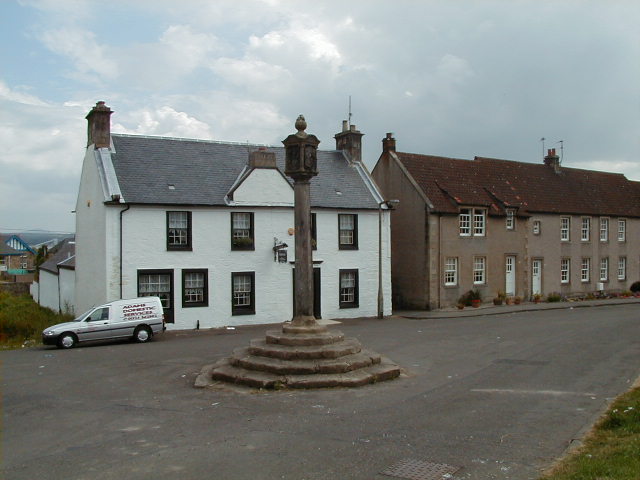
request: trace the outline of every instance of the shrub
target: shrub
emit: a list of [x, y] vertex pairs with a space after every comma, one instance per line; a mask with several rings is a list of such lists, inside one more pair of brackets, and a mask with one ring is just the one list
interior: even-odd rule
[[560, 294], [553, 292], [555, 293], [550, 293], [547, 297], [547, 302], [560, 302], [562, 298]]
[[472, 300], [481, 300], [482, 298], [480, 292], [476, 289], [472, 290], [469, 290], [459, 298], [458, 303], [467, 306], [471, 306], [472, 304]]
[[55, 313], [50, 309], [40, 306], [28, 295], [14, 295], [0, 290], [0, 342], [11, 344], [21, 343], [27, 340], [31, 340], [40, 341], [42, 330], [51, 325], [72, 320], [74, 316]]
[[630, 290], [631, 292], [636, 293], [640, 292], [640, 281], [636, 281], [631, 285]]

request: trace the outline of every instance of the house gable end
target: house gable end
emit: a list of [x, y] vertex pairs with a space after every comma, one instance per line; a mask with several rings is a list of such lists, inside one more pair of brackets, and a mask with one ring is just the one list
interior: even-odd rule
[[278, 169], [272, 168], [253, 168], [242, 174], [238, 181], [230, 191], [227, 196], [229, 205], [246, 206], [284, 206], [293, 207], [294, 199], [294, 195], [292, 186]]

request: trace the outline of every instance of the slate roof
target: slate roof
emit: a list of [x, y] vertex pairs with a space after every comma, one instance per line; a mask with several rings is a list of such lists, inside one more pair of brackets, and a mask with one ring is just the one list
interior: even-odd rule
[[506, 208], [517, 208], [519, 216], [534, 213], [554, 213], [592, 215], [606, 215], [628, 217], [640, 217], [640, 182], [631, 181], [621, 174], [562, 167], [558, 174], [548, 165], [480, 157], [469, 160], [396, 152], [397, 156], [432, 203], [435, 211], [445, 213], [458, 213], [460, 206], [486, 206], [490, 214], [503, 216]]
[[[125, 203], [141, 204], [226, 206], [225, 197], [248, 162], [249, 152], [259, 149], [257, 145], [238, 144], [208, 141], [113, 134], [112, 139], [115, 150], [111, 158]], [[339, 151], [324, 151], [318, 150], [318, 175], [311, 180], [311, 207], [362, 209], [378, 209], [377, 202], [358, 169]], [[269, 147], [276, 155], [278, 168], [284, 172], [284, 147]], [[169, 189], [169, 185], [173, 185], [175, 189]]]
[[[40, 270], [45, 270], [58, 275], [58, 265], [59, 265], [71, 268], [75, 267], [75, 242], [65, 241], [57, 250], [53, 255], [40, 265]], [[71, 263], [70, 260], [74, 260]]]

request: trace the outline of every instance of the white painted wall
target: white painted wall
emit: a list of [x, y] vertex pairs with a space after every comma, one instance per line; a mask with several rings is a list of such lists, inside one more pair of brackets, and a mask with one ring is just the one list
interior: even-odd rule
[[[66, 268], [59, 268], [59, 273], [58, 277], [60, 292], [60, 308], [63, 313], [68, 313], [74, 315], [76, 314], [75, 305], [75, 270]], [[82, 313], [81, 311], [77, 313]]]
[[113, 250], [112, 238], [107, 239], [106, 214], [103, 190], [98, 173], [93, 145], [87, 148], [83, 164], [76, 208], [76, 249], [75, 312], [84, 312], [92, 306], [116, 299], [111, 292], [107, 292], [107, 253]]
[[[201, 328], [218, 327], [228, 325], [277, 323], [292, 319], [292, 265], [274, 262], [273, 253], [274, 237], [288, 244], [289, 261], [293, 261], [294, 239], [287, 231], [294, 226], [293, 208], [192, 208], [192, 251], [166, 251], [166, 208], [133, 206], [123, 216], [124, 239], [123, 248], [123, 298], [137, 297], [137, 272], [141, 269], [174, 269], [174, 323], [169, 329], [194, 329], [199, 320]], [[378, 211], [357, 211], [317, 210], [316, 214], [318, 243], [313, 259], [321, 261], [321, 308], [323, 318], [342, 318], [377, 315], [378, 265]], [[256, 287], [256, 315], [233, 316], [231, 312], [231, 272], [255, 271]], [[209, 307], [182, 308], [182, 269], [208, 268]], [[254, 212], [255, 251], [232, 251], [230, 241], [230, 211]], [[339, 309], [339, 269], [357, 268], [359, 272], [359, 308]], [[338, 250], [338, 213], [358, 213], [359, 250]], [[391, 314], [390, 256], [389, 243], [388, 212], [385, 212], [383, 247], [385, 314]], [[118, 234], [109, 235], [107, 251], [117, 252]], [[110, 267], [112, 272], [120, 265], [113, 260]], [[117, 217], [112, 215], [111, 222], [117, 226]], [[122, 207], [109, 207], [116, 212]]]
[[259, 168], [253, 170], [251, 173], [236, 190], [233, 195], [233, 203], [236, 205], [260, 205], [283, 206], [293, 206], [294, 202], [294, 190], [278, 170], [271, 168]]
[[40, 293], [39, 303], [41, 306], [49, 308], [58, 313], [59, 310], [58, 276], [46, 270], [40, 270], [39, 277], [39, 283]]

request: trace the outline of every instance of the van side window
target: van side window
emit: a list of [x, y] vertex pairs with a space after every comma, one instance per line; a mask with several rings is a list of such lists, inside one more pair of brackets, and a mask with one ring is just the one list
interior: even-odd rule
[[108, 306], [103, 308], [97, 309], [91, 313], [92, 314], [88, 317], [87, 317], [85, 321], [90, 322], [104, 320], [108, 320], [109, 316], [109, 310]]

